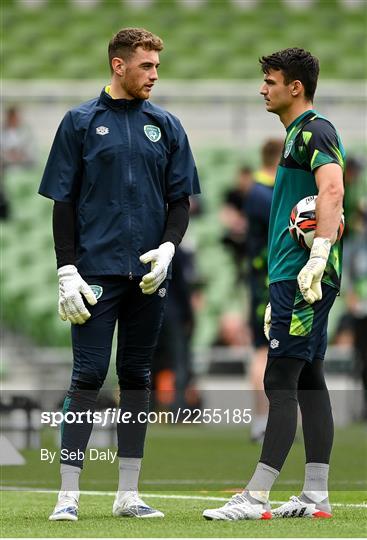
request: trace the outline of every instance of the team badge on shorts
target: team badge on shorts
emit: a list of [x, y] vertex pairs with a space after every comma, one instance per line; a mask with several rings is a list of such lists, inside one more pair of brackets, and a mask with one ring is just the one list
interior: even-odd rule
[[145, 134], [152, 142], [156, 142], [160, 140], [161, 136], [161, 131], [157, 126], [151, 125], [144, 125], [144, 132]]
[[98, 285], [90, 285], [90, 287], [94, 294], [97, 300], [102, 296], [103, 292], [103, 287]]
[[271, 349], [275, 349], [279, 347], [279, 341], [275, 338], [270, 341], [270, 347]]
[[161, 298], [165, 297], [166, 293], [166, 288], [161, 288], [158, 290], [158, 294]]

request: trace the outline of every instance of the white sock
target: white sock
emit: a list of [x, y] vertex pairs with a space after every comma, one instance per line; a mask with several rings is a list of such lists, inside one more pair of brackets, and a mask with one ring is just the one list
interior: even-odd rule
[[326, 500], [328, 500], [328, 491], [302, 491], [302, 494], [300, 498], [302, 501], [302, 496], [304, 495], [313, 502], [317, 504]]
[[81, 468], [65, 464], [61, 464], [60, 468], [61, 480], [61, 486], [60, 491], [68, 491], [79, 492], [79, 479], [81, 471]]
[[279, 474], [279, 471], [263, 463], [259, 462], [253, 475], [246, 487], [246, 488], [250, 493], [251, 496], [263, 502], [267, 499], [270, 491], [273, 485]]
[[307, 497], [316, 503], [323, 501], [328, 498], [328, 481], [329, 465], [321, 463], [307, 463], [305, 467], [305, 479], [303, 488], [302, 493]]
[[140, 458], [119, 458], [119, 476], [118, 491], [138, 491], [138, 484], [142, 459]]

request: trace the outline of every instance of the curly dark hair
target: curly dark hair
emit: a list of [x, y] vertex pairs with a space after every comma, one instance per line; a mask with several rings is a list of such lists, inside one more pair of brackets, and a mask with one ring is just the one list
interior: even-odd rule
[[300, 48], [288, 48], [274, 53], [268, 56], [264, 56], [259, 59], [263, 73], [266, 74], [271, 70], [283, 71], [285, 85], [295, 80], [301, 81], [305, 90], [305, 98], [312, 102], [315, 94], [319, 72], [319, 61], [317, 57], [312, 56], [310, 52]]
[[129, 27], [120, 30], [110, 41], [108, 47], [108, 53], [110, 66], [112, 70], [112, 58], [117, 56], [122, 58], [125, 60], [129, 58], [134, 52], [136, 48], [141, 47], [146, 50], [152, 50], [159, 51], [163, 50], [163, 42], [161, 38], [143, 28], [137, 28]]

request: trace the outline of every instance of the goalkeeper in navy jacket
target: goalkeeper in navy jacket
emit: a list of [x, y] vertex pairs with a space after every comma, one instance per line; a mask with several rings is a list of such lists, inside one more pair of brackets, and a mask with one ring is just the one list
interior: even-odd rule
[[[132, 414], [130, 423], [117, 423], [119, 470], [119, 483], [112, 513], [117, 516], [163, 517], [162, 513], [151, 508], [139, 498], [137, 491], [146, 430], [141, 413], [148, 412], [150, 385], [150, 368], [162, 321], [172, 257], [186, 230], [189, 218], [189, 195], [200, 192], [196, 168], [185, 132], [176, 117], [148, 101], [153, 85], [158, 80], [159, 53], [163, 47], [162, 39], [143, 29], [127, 27], [116, 34], [109, 44], [109, 59], [112, 76], [111, 85], [104, 88], [98, 98], [91, 100], [68, 112], [59, 126], [38, 192], [54, 200], [53, 228], [59, 280], [59, 313], [61, 318], [71, 322], [74, 363], [71, 384], [64, 403], [64, 412], [95, 411], [96, 398], [108, 371], [114, 327], [118, 323], [118, 339], [116, 367], [120, 389], [120, 406], [122, 413]], [[63, 423], [61, 465], [61, 490], [51, 520], [77, 520], [79, 493], [79, 476], [84, 463], [80, 452], [85, 452], [93, 424], [86, 421], [81, 424]]]

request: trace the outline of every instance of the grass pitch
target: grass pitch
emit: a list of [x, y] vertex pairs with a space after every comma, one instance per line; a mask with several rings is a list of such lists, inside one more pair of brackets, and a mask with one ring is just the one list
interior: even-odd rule
[[[113, 496], [108, 494], [94, 495], [81, 495], [79, 522], [48, 522], [48, 516], [56, 500], [56, 494], [20, 492], [2, 492], [3, 527], [3, 536], [8, 537], [161, 537], [318, 537], [366, 537], [367, 508], [342, 506], [334, 507], [333, 518], [328, 520], [304, 519], [226, 522], [206, 521], [201, 516], [203, 509], [223, 504], [221, 500], [207, 500], [206, 495], [202, 493], [185, 493], [186, 499], [162, 498], [166, 496], [182, 497], [183, 493], [163, 493], [155, 495], [151, 494], [145, 500], [165, 513], [165, 519], [140, 520], [132, 518], [115, 518], [111, 516]], [[359, 492], [339, 492], [330, 494], [332, 501], [359, 505], [363, 495]], [[287, 492], [276, 492], [278, 500], [285, 500], [293, 493]], [[210, 493], [210, 497], [227, 498], [227, 492]]]
[[[240, 490], [251, 475], [260, 453], [260, 447], [249, 443], [246, 432], [242, 429], [177, 426], [150, 426], [141, 478], [141, 491], [147, 502], [165, 513], [165, 519], [144, 520], [111, 517], [112, 503], [117, 481], [117, 464], [86, 461], [81, 480], [81, 489], [89, 492], [81, 494], [79, 522], [49, 522], [48, 517], [55, 503], [59, 480], [58, 463], [50, 464], [41, 462], [39, 450], [30, 450], [23, 452], [28, 464], [21, 467], [3, 467], [1, 501], [2, 537], [219, 537], [367, 537], [367, 473], [365, 461], [367, 447], [365, 426], [356, 425], [336, 432], [330, 479], [330, 498], [333, 506], [333, 518], [329, 520], [297, 519], [285, 520], [225, 522], [206, 521], [201, 516], [203, 509], [222, 505], [236, 490]], [[304, 466], [303, 436], [299, 435], [271, 495], [272, 502], [286, 501], [291, 495], [299, 493], [302, 487]], [[42, 444], [50, 447], [53, 441], [47, 435]]]

